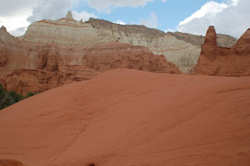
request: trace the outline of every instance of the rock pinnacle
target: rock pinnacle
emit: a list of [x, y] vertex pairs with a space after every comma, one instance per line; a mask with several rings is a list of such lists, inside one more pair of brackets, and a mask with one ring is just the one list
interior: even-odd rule
[[66, 20], [67, 19], [73, 20], [72, 12], [70, 11], [69, 10], [66, 16]]

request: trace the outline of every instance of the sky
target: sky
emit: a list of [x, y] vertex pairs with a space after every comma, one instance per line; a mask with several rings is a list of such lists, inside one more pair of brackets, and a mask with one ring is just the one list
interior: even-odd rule
[[250, 12], [249, 8], [250, 4], [250, 0], [6, 0], [0, 0], [0, 26], [4, 25], [10, 33], [16, 36], [21, 36], [32, 22], [44, 19], [56, 19], [64, 17], [69, 10], [73, 12], [73, 17], [78, 20], [82, 19], [86, 21], [91, 17], [108, 20], [120, 24], [141, 24], [151, 28], [156, 28], [166, 32], [171, 31], [177, 31], [202, 35], [206, 34], [207, 26], [214, 25], [218, 33], [226, 34], [239, 38], [250, 26]]

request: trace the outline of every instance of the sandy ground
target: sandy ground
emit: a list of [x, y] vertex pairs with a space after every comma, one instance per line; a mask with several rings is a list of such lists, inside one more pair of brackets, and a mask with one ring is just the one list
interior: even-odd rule
[[181, 75], [160, 74], [123, 69], [119, 69], [102, 74], [92, 80], [68, 85], [48, 91], [23, 101], [0, 112], [0, 159], [12, 159], [23, 162], [26, 166], [155, 166], [159, 165], [164, 166], [250, 166], [250, 77], [235, 78]]

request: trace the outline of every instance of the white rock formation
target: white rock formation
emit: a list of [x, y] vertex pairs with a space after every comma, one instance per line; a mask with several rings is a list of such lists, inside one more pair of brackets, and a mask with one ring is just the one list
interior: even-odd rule
[[[89, 47], [99, 43], [119, 41], [117, 42], [128, 43], [134, 45], [144, 46], [150, 49], [155, 54], [161, 54], [165, 56], [167, 60], [174, 63], [184, 72], [188, 72], [195, 66], [200, 55], [201, 45], [204, 39], [202, 36], [197, 36], [188, 34], [176, 33], [165, 33], [155, 29], [151, 29], [144, 26], [136, 25], [119, 25], [106, 21], [91, 18], [88, 22], [77, 21], [73, 19], [71, 12], [69, 12], [66, 17], [58, 20], [44, 20], [36, 22], [30, 25], [25, 35], [22, 37], [24, 41], [28, 41], [33, 42], [46, 44], [51, 43], [55, 43], [61, 45], [73, 47], [79, 46], [82, 47]], [[227, 36], [222, 36], [220, 40], [223, 46], [230, 38], [233, 44], [235, 40]]]

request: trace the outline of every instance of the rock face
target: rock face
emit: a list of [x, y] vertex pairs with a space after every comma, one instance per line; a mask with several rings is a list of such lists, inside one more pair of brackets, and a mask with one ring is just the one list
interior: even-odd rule
[[[4, 26], [0, 30], [0, 80], [9, 90], [13, 90], [24, 93], [35, 90], [40, 92], [61, 85], [65, 82], [71, 82], [67, 79], [80, 80], [90, 79], [98, 73], [111, 69], [120, 68], [126, 68], [135, 69], [153, 72], [163, 72], [172, 73], [189, 72], [196, 63], [200, 55], [201, 45], [204, 40], [204, 37], [181, 33], [165, 33], [161, 31], [137, 25], [118, 25], [104, 20], [92, 19], [86, 22], [78, 21], [74, 20], [70, 11], [66, 17], [58, 20], [43, 20], [31, 24], [24, 36], [17, 38], [10, 35]], [[217, 36], [217, 44], [225, 46], [230, 46], [236, 40], [224, 35]], [[54, 79], [51, 84], [50, 77], [44, 76], [47, 72], [49, 76], [53, 75]], [[18, 78], [16, 73], [25, 72]], [[61, 79], [62, 76], [70, 78]], [[44, 81], [48, 83], [48, 85], [44, 85]], [[78, 67], [81, 71], [76, 71]], [[25, 89], [21, 91], [21, 87]]]
[[[9, 91], [14, 91], [19, 93], [25, 95], [29, 92], [40, 92], [76, 81], [88, 80], [94, 77], [99, 73], [112, 69], [121, 68], [126, 68], [135, 69], [153, 72], [180, 73], [178, 69], [174, 64], [167, 62], [164, 56], [154, 54], [146, 48], [141, 46], [134, 46], [115, 42], [113, 43], [100, 44], [87, 48], [79, 48], [63, 47], [55, 44], [47, 44], [43, 46], [30, 45], [29, 47], [24, 47], [27, 45], [16, 45], [17, 51], [7, 55], [10, 59], [7, 64], [0, 68], [2, 71], [0, 74], [0, 83]], [[76, 51], [78, 55], [73, 54]], [[18, 59], [12, 58], [14, 57], [18, 57]]]
[[[53, 21], [44, 20], [31, 25], [24, 37], [16, 38], [10, 35], [7, 31], [5, 27], [1, 27], [0, 32], [0, 82], [8, 90], [17, 92], [25, 95], [29, 92], [39, 92], [60, 86], [67, 83], [91, 79], [99, 73], [110, 69], [121, 68], [128, 68], [156, 72], [180, 73], [179, 69], [174, 65], [166, 61], [165, 56], [155, 55], [147, 48], [140, 46], [135, 46], [128, 44], [124, 44], [116, 42], [108, 42], [109, 40], [104, 44], [96, 44], [101, 42], [94, 37], [88, 37], [91, 33], [85, 28], [88, 26], [92, 28], [92, 24], [75, 21], [69, 11], [66, 17], [59, 20]], [[98, 36], [96, 31], [92, 35]], [[71, 31], [74, 31], [72, 35]], [[94, 41], [89, 41], [89, 39]]]
[[[105, 20], [91, 19], [87, 22], [77, 21], [73, 19], [69, 12], [66, 17], [58, 20], [44, 20], [33, 23], [28, 29], [26, 33], [22, 38], [25, 41], [48, 44], [55, 43], [58, 45], [77, 47], [91, 47], [97, 44], [111, 42], [118, 42], [125, 43], [137, 46], [142, 46], [146, 47], [155, 54], [164, 55], [168, 61], [177, 65], [182, 72], [188, 72], [195, 66], [200, 55], [201, 47], [204, 40], [203, 36], [198, 36], [180, 33], [165, 33], [155, 29], [151, 29], [144, 26], [136, 25], [122, 25], [114, 24]], [[234, 43], [235, 39], [220, 34], [218, 43], [222, 43], [222, 45], [229, 45]]]
[[99, 73], [94, 70], [90, 69], [83, 66], [64, 66], [64, 67], [61, 71], [53, 72], [44, 70], [40, 70], [22, 69], [16, 70], [8, 74], [2, 76], [2, 80], [0, 77], [0, 83], [9, 91], [14, 91], [20, 94], [26, 95], [27, 93], [32, 92], [41, 92], [54, 88], [70, 83], [77, 81], [89, 80], [98, 74]]
[[38, 65], [37, 63], [38, 69], [43, 69], [49, 71], [58, 71], [59, 61], [57, 60], [61, 57], [58, 56], [60, 56], [57, 49], [56, 50], [55, 46], [50, 46], [46, 47], [39, 51], [38, 56], [39, 60], [38, 58]]
[[8, 62], [7, 50], [6, 50], [5, 46], [0, 44], [1, 45], [0, 48], [0, 67], [4, 67]]
[[[23, 37], [15, 38], [8, 33], [5, 27], [0, 28], [0, 82], [9, 90], [13, 90], [23, 94], [31, 91], [39, 92], [62, 85], [67, 82], [71, 82], [75, 80], [79, 81], [93, 78], [97, 73], [116, 68], [128, 68], [156, 72], [180, 73], [179, 69], [174, 65], [166, 61], [164, 56], [154, 55], [150, 49], [140, 46], [134, 46], [128, 42], [120, 43], [118, 40], [120, 31], [125, 36], [127, 41], [130, 40], [128, 36], [138, 35], [143, 37], [142, 40], [147, 40], [166, 35], [162, 32], [157, 30], [147, 28], [143, 26], [121, 26], [105, 21], [92, 19], [88, 22], [77, 21], [73, 19], [72, 14], [69, 12], [66, 17], [58, 20], [44, 20], [33, 23]], [[114, 37], [113, 33], [119, 35]], [[111, 32], [109, 28], [113, 29], [111, 34]], [[118, 31], [113, 31], [115, 28]]]
[[204, 74], [209, 75], [232, 76], [249, 76], [250, 74], [250, 29], [247, 30], [237, 42], [234, 46], [230, 48], [222, 47], [218, 46], [216, 40], [216, 33], [214, 27], [210, 27], [207, 32], [206, 38], [205, 42], [202, 47], [202, 51], [197, 65], [194, 69], [194, 73]]
[[27, 99], [4, 110], [0, 111], [0, 158], [14, 159], [20, 161], [28, 166], [152, 166], [250, 166], [250, 118], [249, 113], [250, 101], [250, 77], [238, 78], [162, 74], [123, 69], [119, 69], [106, 72], [89, 81], [75, 83], [54, 89]]
[[134, 46], [127, 44], [122, 44], [117, 42], [115, 43], [110, 43], [98, 45], [92, 48], [86, 49], [85, 54], [83, 57], [83, 64], [88, 67], [94, 69], [98, 71], [104, 71], [117, 68], [125, 68], [134, 69], [153, 72], [180, 73], [178, 69], [174, 64], [167, 62], [163, 55], [155, 55], [146, 48], [141, 46]]

